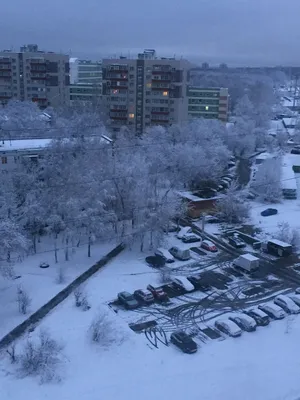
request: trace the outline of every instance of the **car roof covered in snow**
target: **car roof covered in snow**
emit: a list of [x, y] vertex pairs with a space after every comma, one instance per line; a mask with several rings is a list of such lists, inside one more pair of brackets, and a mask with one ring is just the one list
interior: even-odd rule
[[222, 319], [216, 321], [222, 323], [223, 323], [227, 325], [232, 331], [240, 330], [240, 328], [232, 321], [227, 318]]
[[255, 313], [257, 315], [263, 318], [264, 317], [268, 316], [267, 315], [265, 312], [257, 308], [253, 308], [255, 309], [246, 310], [249, 311], [251, 311]]

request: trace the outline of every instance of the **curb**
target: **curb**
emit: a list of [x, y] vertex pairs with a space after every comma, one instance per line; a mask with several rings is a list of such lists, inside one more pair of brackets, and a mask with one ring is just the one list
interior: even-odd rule
[[124, 250], [125, 246], [124, 244], [119, 244], [119, 245], [103, 257], [103, 258], [74, 280], [66, 287], [36, 311], [28, 318], [16, 327], [3, 337], [0, 341], [0, 350], [9, 345], [15, 340], [22, 335], [32, 326], [36, 324], [42, 320], [45, 316], [70, 295], [74, 290], [102, 268], [110, 261]]

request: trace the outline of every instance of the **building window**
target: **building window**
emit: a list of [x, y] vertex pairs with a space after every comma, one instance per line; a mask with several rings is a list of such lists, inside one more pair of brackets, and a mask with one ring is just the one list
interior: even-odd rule
[[205, 106], [205, 110], [208, 111], [209, 110], [209, 106]]
[[130, 119], [133, 119], [134, 117], [134, 113], [130, 113], [129, 116]]
[[7, 164], [7, 157], [3, 156], [5, 157], [1, 157], [1, 160], [2, 164]]
[[162, 95], [163, 93], [163, 96], [168, 96], [168, 91], [163, 91]]
[[147, 88], [151, 88], [151, 83], [147, 83], [146, 86]]
[[151, 93], [150, 91], [146, 91], [146, 95], [148, 96], [152, 94]]

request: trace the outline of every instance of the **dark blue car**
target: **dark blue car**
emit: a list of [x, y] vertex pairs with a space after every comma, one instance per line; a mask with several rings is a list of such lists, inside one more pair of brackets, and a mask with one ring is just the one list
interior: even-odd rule
[[275, 215], [278, 213], [278, 210], [273, 208], [269, 208], [261, 212], [261, 216], [265, 216], [263, 217]]

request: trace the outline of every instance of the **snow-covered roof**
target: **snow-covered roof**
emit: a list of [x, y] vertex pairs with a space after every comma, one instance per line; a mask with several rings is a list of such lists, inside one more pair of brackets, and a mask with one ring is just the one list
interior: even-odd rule
[[295, 126], [297, 121], [297, 119], [295, 118], [283, 118], [282, 121], [285, 126]]
[[276, 245], [283, 247], [290, 247], [291, 245], [282, 241], [281, 241], [277, 239], [273, 239], [273, 238], [270, 240], [268, 241], [271, 242], [275, 244]]
[[209, 200], [216, 200], [220, 199], [220, 196], [209, 197], [207, 198], [203, 198], [196, 196], [190, 192], [188, 191], [176, 191], [177, 194], [181, 197], [188, 200], [195, 202], [201, 202]]
[[241, 256], [249, 261], [254, 261], [259, 260], [258, 258], [249, 253], [245, 254], [244, 254]]
[[262, 153], [256, 156], [256, 159], [260, 160], [264, 160], [276, 157], [273, 155], [275, 154], [271, 154], [267, 152], [263, 152], [265, 153]]
[[49, 146], [52, 141], [52, 139], [22, 139], [18, 140], [5, 140], [0, 142], [0, 151], [9, 151], [28, 150], [36, 150], [44, 148], [48, 146]]
[[291, 163], [291, 159], [287, 157], [284, 157], [281, 172], [282, 173], [281, 182], [282, 189], [293, 189], [297, 190], [297, 183], [295, 178], [295, 174], [293, 170], [293, 164]]

